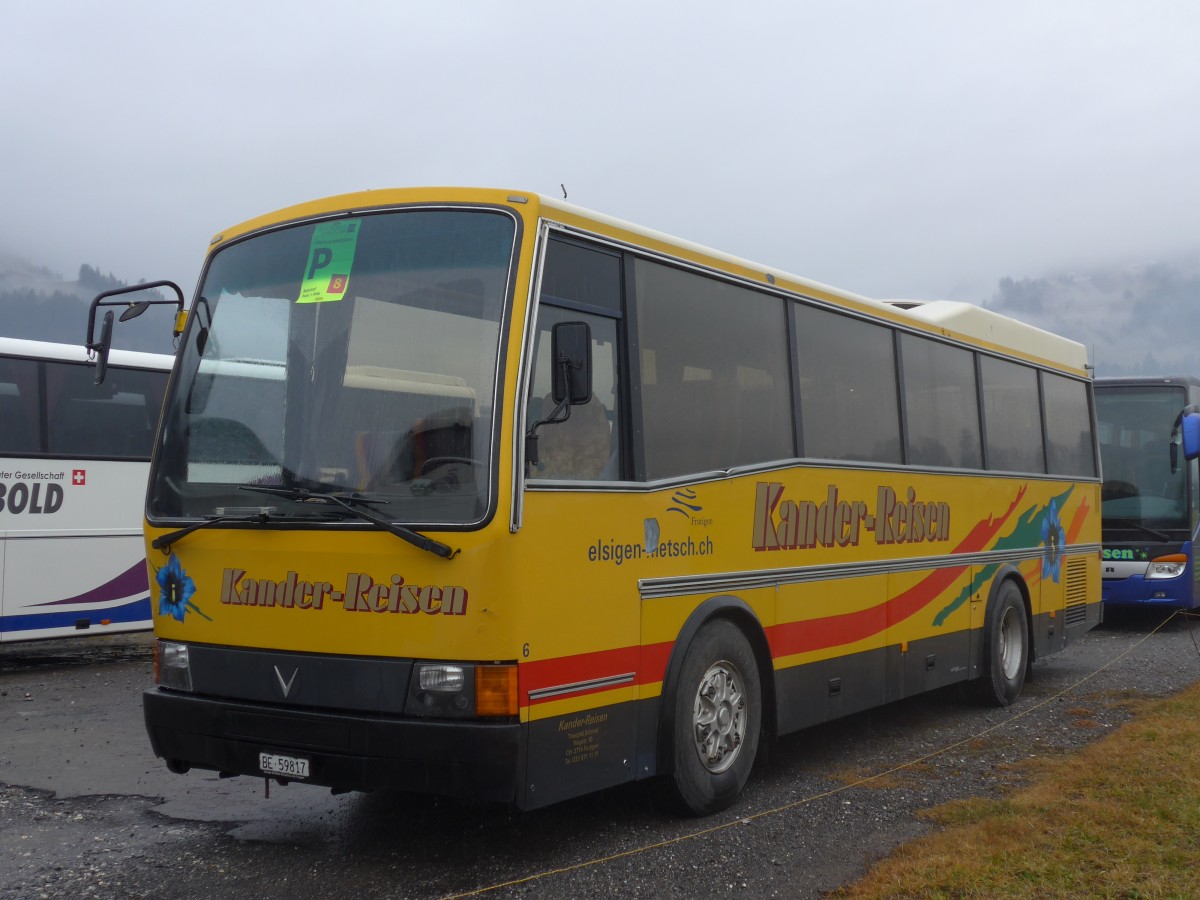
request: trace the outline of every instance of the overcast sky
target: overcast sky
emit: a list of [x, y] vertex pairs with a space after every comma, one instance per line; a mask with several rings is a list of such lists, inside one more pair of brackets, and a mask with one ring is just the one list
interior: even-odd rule
[[1161, 259], [1200, 252], [1200, 2], [1189, 0], [991, 2], [956, 0], [725, 2], [478, 2], [165, 2], [18, 0], [6, 6], [0, 84], [5, 85], [0, 247], [72, 278], [82, 262], [126, 280], [174, 278], [191, 294], [210, 237], [228, 225], [294, 202], [357, 189], [435, 184], [478, 185], [569, 195], [578, 204], [870, 296], [988, 300], [1000, 276], [1029, 277], [1066, 268]]

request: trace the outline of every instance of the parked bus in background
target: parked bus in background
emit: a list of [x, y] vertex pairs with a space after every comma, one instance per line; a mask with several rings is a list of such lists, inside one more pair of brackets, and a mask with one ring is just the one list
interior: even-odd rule
[[1184, 409], [1200, 402], [1200, 378], [1170, 377], [1099, 378], [1095, 383], [1097, 426], [1104, 480], [1102, 490], [1103, 600], [1106, 607], [1158, 606], [1193, 610], [1200, 602], [1193, 553], [1197, 527], [1200, 522], [1200, 481], [1195, 460], [1187, 460], [1179, 451], [1177, 434]]
[[1080, 345], [966, 304], [934, 302], [902, 308], [846, 293], [534, 194], [472, 189], [380, 190], [314, 201], [239, 225], [215, 237], [184, 332], [152, 466], [146, 513], [147, 553], [156, 588], [157, 684], [143, 695], [150, 743], [175, 773], [200, 768], [346, 789], [432, 792], [537, 807], [625, 782], [661, 776], [691, 813], [712, 813], [736, 800], [764, 739], [944, 685], [968, 681], [987, 703], [1008, 704], [1019, 694], [1032, 660], [1059, 651], [1099, 621], [1099, 472], [1085, 350]]
[[0, 642], [149, 629], [152, 621], [141, 524], [150, 451], [173, 357], [164, 355], [113, 350], [103, 386], [94, 384], [95, 369], [80, 346], [0, 337]]

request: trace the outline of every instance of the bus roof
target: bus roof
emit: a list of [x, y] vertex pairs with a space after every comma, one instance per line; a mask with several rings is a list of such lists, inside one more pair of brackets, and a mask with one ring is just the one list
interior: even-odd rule
[[1186, 386], [1200, 388], [1200, 378], [1189, 375], [1165, 375], [1161, 376], [1111, 376], [1099, 377], [1095, 379], [1095, 387], [1142, 386]]
[[901, 324], [908, 323], [921, 330], [988, 344], [1000, 351], [1009, 351], [1085, 373], [1088, 355], [1083, 344], [968, 303], [949, 301], [881, 301], [837, 288], [572, 204], [560, 198], [529, 192], [463, 187], [417, 187], [365, 191], [321, 198], [272, 212], [232, 227], [212, 238], [209, 250], [251, 232], [297, 220], [338, 212], [375, 210], [415, 202], [492, 203], [530, 209], [540, 216], [573, 227], [601, 226], [604, 231], [651, 250], [682, 257], [699, 264], [716, 263], [729, 273], [791, 292], [836, 299], [851, 308]]
[[1086, 349], [1083, 344], [972, 304], [958, 301], [932, 301], [890, 300], [885, 302], [937, 327], [1003, 346], [1019, 348], [1030, 354], [1083, 369], [1087, 363]]

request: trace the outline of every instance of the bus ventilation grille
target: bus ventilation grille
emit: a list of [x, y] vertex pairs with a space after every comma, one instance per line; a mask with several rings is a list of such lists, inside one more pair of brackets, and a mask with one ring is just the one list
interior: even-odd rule
[[1087, 616], [1087, 587], [1088, 561], [1084, 558], [1074, 558], [1066, 561], [1065, 570], [1065, 592], [1066, 596], [1065, 625], [1067, 627], [1084, 623]]

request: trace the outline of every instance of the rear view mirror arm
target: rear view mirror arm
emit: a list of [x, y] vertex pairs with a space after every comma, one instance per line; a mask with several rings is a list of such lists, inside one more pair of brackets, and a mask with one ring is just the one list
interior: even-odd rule
[[[97, 359], [96, 384], [102, 383], [106, 371], [108, 354], [111, 347], [113, 320], [112, 310], [106, 313], [99, 339], [95, 334], [97, 312], [101, 306], [125, 306], [119, 321], [126, 321], [139, 315], [151, 305], [170, 304], [176, 307], [173, 335], [176, 339], [182, 332], [185, 320], [183, 293], [179, 286], [168, 279], [114, 289], [100, 293], [92, 300], [89, 310], [85, 347], [89, 354], [95, 354]], [[175, 299], [154, 298], [135, 302], [113, 298], [160, 287], [169, 288], [175, 293]]]

